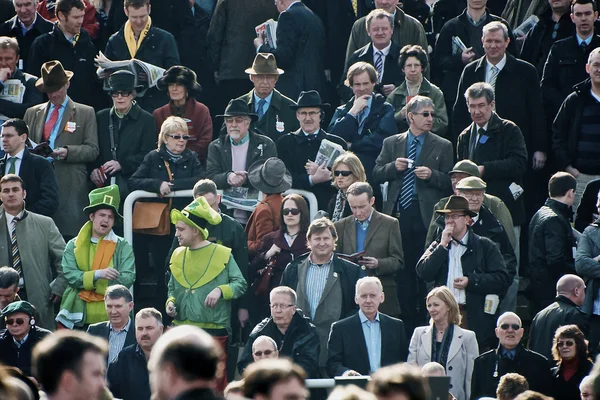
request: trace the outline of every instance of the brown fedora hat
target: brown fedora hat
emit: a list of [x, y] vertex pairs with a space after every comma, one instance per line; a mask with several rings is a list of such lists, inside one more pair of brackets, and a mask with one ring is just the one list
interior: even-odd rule
[[41, 77], [36, 82], [36, 87], [43, 93], [52, 93], [57, 91], [63, 87], [73, 77], [73, 72], [64, 70], [63, 66], [60, 61], [54, 60], [43, 64], [41, 68]]
[[464, 197], [456, 195], [449, 196], [449, 198], [443, 209], [437, 210], [436, 209], [436, 213], [441, 214], [446, 214], [454, 212], [463, 212], [467, 215], [473, 217], [477, 215], [477, 214], [470, 210], [468, 200]]
[[245, 73], [252, 75], [280, 75], [285, 72], [281, 69], [277, 68], [276, 60], [274, 55], [270, 53], [258, 53], [255, 58], [252, 67], [245, 70]]

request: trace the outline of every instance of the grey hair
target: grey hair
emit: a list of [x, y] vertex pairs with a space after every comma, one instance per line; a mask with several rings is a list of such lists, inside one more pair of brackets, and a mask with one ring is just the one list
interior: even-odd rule
[[273, 348], [276, 352], [278, 349], [277, 345], [274, 339], [270, 337], [265, 335], [260, 335], [262, 336], [257, 337], [253, 343], [252, 346], [252, 351], [254, 354], [255, 346], [255, 345], [261, 341], [266, 341], [270, 343], [273, 347]]
[[498, 318], [496, 326], [499, 327], [501, 324], [502, 320], [508, 317], [515, 317], [518, 321], [519, 325], [522, 326], [522, 322], [521, 319], [516, 313], [512, 312], [506, 312], [502, 314]]
[[501, 30], [502, 30], [505, 42], [509, 37], [508, 30], [507, 26], [503, 23], [499, 21], [494, 21], [487, 24], [483, 27], [483, 32], [482, 37], [485, 37], [488, 32], [495, 32]]
[[590, 53], [587, 62], [587, 64], [590, 64], [591, 62], [592, 57], [600, 53], [600, 48], [594, 48]]
[[411, 99], [407, 105], [407, 113], [413, 113], [417, 112], [424, 107], [430, 107], [435, 109], [434, 102], [429, 97], [417, 95]]
[[484, 82], [478, 82], [473, 84], [466, 90], [464, 95], [466, 100], [473, 99], [478, 99], [484, 97], [489, 105], [495, 99], [494, 93], [494, 89], [491, 84]]
[[383, 19], [387, 18], [391, 28], [392, 28], [393, 31], [394, 25], [394, 16], [384, 10], [380, 9], [374, 9], [367, 15], [366, 20], [366, 30], [369, 31], [370, 27], [371, 24], [373, 19]]
[[383, 287], [381, 282], [379, 278], [372, 276], [366, 276], [364, 277], [359, 279], [356, 283], [355, 288], [355, 292], [357, 296], [361, 285], [368, 283], [375, 283], [380, 291], [383, 292]]

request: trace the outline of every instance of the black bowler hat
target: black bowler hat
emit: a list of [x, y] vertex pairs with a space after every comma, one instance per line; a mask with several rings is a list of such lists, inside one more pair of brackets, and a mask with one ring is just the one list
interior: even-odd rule
[[244, 116], [248, 116], [254, 121], [258, 120], [258, 115], [254, 113], [249, 112], [248, 104], [244, 100], [238, 99], [232, 99], [229, 103], [223, 115], [217, 115], [217, 117], [225, 117]]
[[317, 107], [321, 108], [331, 106], [327, 103], [322, 103], [321, 98], [319, 94], [316, 90], [311, 90], [309, 91], [305, 91], [301, 92], [296, 105], [291, 105], [290, 108], [295, 109], [303, 108], [308, 107]]
[[133, 72], [126, 70], [119, 70], [110, 75], [108, 79], [107, 85], [105, 85], [104, 90], [109, 92], [118, 91], [133, 91], [140, 92], [143, 90], [143, 86], [139, 85], [136, 85], [136, 76]]

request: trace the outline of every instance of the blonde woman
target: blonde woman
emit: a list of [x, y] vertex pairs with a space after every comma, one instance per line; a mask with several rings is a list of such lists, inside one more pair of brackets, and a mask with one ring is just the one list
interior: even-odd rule
[[440, 286], [430, 291], [426, 299], [427, 310], [431, 318], [430, 325], [416, 328], [411, 339], [409, 350], [408, 362], [416, 364], [421, 367], [430, 362], [436, 362], [442, 365], [451, 379], [450, 392], [458, 400], [466, 400], [470, 398], [471, 378], [475, 358], [479, 355], [477, 340], [474, 332], [459, 327], [461, 317], [458, 305], [452, 292], [445, 286]]
[[346, 152], [336, 158], [332, 166], [332, 184], [338, 191], [330, 200], [328, 208], [328, 213], [332, 222], [336, 222], [339, 220], [352, 214], [346, 199], [346, 191], [354, 182], [366, 182], [366, 173], [361, 161], [353, 152]]

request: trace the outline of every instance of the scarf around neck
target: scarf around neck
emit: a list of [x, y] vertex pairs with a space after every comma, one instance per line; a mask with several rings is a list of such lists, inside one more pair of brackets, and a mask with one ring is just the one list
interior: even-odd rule
[[144, 39], [147, 35], [151, 26], [152, 21], [150, 16], [148, 16], [148, 20], [137, 41], [135, 38], [133, 29], [129, 20], [125, 22], [124, 31], [124, 36], [131, 58], [133, 59], [138, 51], [140, 46]]

